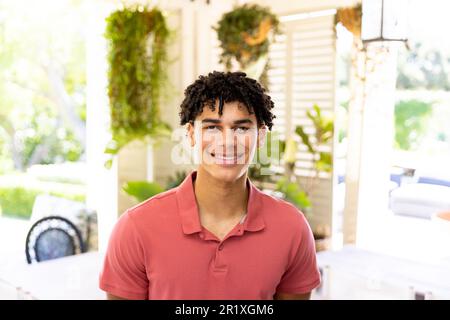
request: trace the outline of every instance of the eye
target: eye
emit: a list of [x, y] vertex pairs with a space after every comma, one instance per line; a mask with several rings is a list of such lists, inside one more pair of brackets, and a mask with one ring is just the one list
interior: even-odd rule
[[239, 127], [235, 128], [235, 131], [238, 133], [243, 133], [247, 132], [250, 128], [244, 127]]
[[214, 125], [210, 125], [212, 126], [208, 126], [204, 128], [208, 130], [208, 131], [212, 131], [218, 129], [218, 127]]

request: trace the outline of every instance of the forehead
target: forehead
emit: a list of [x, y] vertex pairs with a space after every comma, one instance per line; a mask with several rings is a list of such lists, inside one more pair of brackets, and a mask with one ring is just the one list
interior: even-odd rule
[[219, 115], [219, 102], [216, 100], [215, 109], [213, 112], [209, 106], [205, 106], [202, 111], [202, 113], [198, 115], [197, 119], [202, 120], [200, 119], [209, 118], [220, 119], [224, 121], [231, 120], [246, 118], [249, 118], [256, 121], [256, 117], [254, 113], [250, 114], [249, 110], [247, 108], [244, 104], [237, 101], [225, 103], [224, 104], [222, 112], [222, 115]]

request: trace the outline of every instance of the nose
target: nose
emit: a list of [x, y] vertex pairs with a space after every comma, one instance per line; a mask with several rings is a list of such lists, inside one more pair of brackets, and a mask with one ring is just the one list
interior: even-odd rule
[[227, 128], [226, 128], [223, 133], [224, 138], [224, 142], [230, 144], [235, 144], [237, 138], [235, 134], [234, 130]]
[[237, 137], [233, 129], [227, 128], [223, 130], [221, 135], [218, 136], [219, 140], [216, 141], [218, 148], [222, 147], [222, 151], [225, 155], [230, 153], [235, 152], [235, 151], [237, 144]]

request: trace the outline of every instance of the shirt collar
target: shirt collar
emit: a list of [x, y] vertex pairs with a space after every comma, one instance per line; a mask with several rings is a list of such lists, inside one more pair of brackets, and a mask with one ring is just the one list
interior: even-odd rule
[[[202, 228], [200, 222], [199, 213], [194, 191], [193, 184], [197, 174], [195, 170], [191, 172], [177, 188], [176, 193], [179, 214], [180, 214], [183, 232], [186, 234], [191, 234], [202, 231]], [[261, 214], [262, 207], [261, 200], [261, 191], [256, 188], [247, 177], [246, 183], [249, 190], [249, 197], [247, 209], [247, 215], [244, 221], [243, 226], [244, 230], [249, 231], [257, 231], [262, 230], [265, 226], [264, 220]]]

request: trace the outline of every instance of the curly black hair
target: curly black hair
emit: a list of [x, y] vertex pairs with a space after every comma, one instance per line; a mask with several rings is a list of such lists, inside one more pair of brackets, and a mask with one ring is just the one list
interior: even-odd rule
[[196, 117], [202, 113], [204, 107], [207, 106], [213, 111], [215, 111], [215, 105], [217, 100], [219, 100], [219, 115], [222, 115], [223, 111], [224, 103], [239, 102], [245, 105], [249, 113], [255, 115], [259, 126], [265, 125], [271, 130], [275, 116], [270, 110], [275, 106], [270, 96], [265, 93], [266, 90], [255, 80], [250, 78], [243, 72], [224, 72], [214, 71], [205, 76], [201, 76], [192, 84], [187, 87], [184, 93], [185, 97], [181, 105], [180, 120], [180, 124], [193, 123]]

